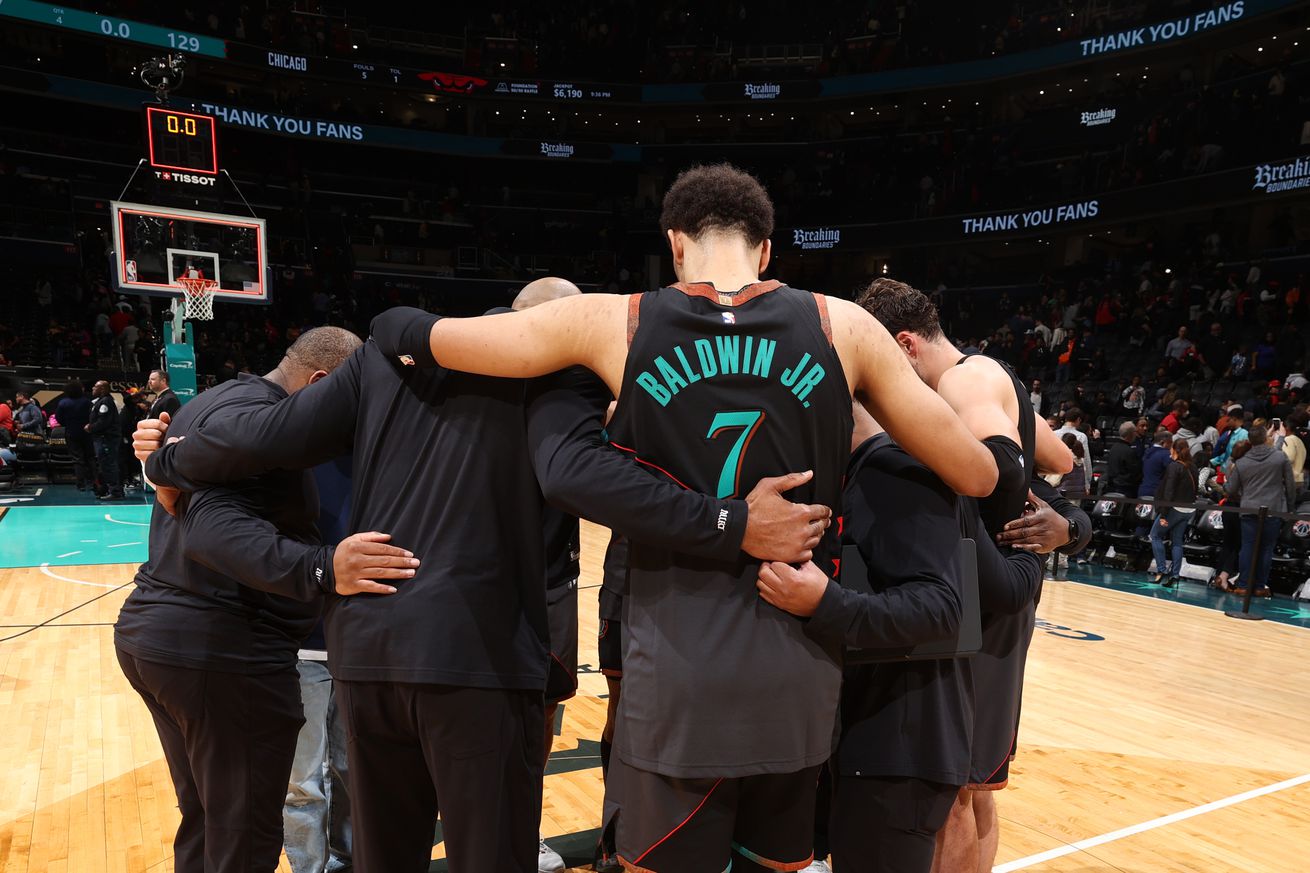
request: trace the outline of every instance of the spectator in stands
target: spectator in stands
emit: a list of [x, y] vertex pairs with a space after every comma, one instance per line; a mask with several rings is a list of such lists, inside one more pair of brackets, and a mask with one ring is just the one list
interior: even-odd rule
[[1092, 464], [1090, 447], [1087, 436], [1082, 430], [1084, 419], [1084, 412], [1079, 407], [1072, 407], [1064, 413], [1063, 425], [1055, 430], [1056, 435], [1067, 443], [1066, 437], [1073, 439], [1080, 444], [1081, 451], [1075, 454], [1075, 465], [1083, 467], [1083, 479], [1086, 487], [1090, 487], [1092, 480]]
[[1251, 355], [1247, 344], [1240, 344], [1234, 351], [1230, 358], [1228, 368], [1224, 374], [1225, 378], [1240, 379], [1248, 378], [1251, 374], [1252, 369], [1251, 362]]
[[1188, 416], [1189, 403], [1185, 400], [1176, 400], [1173, 404], [1170, 412], [1161, 422], [1161, 427], [1167, 430], [1172, 434], [1177, 434], [1182, 425], [1182, 421]]
[[1181, 363], [1196, 347], [1188, 337], [1188, 330], [1186, 325], [1178, 328], [1177, 336], [1167, 344], [1165, 351], [1166, 362], [1170, 364]]
[[1263, 380], [1269, 380], [1277, 375], [1275, 371], [1276, 357], [1276, 341], [1272, 331], [1268, 331], [1261, 342], [1255, 348], [1253, 364], [1254, 375]]
[[1189, 451], [1194, 460], [1208, 458], [1212, 455], [1209, 451], [1204, 449], [1205, 443], [1200, 432], [1203, 428], [1202, 419], [1196, 415], [1190, 415], [1184, 420], [1174, 437], [1187, 441], [1189, 445]]
[[1040, 417], [1044, 416], [1045, 410], [1045, 402], [1042, 390], [1041, 379], [1032, 379], [1031, 388], [1029, 398], [1033, 408], [1034, 414]]
[[103, 379], [93, 385], [90, 419], [84, 430], [93, 440], [96, 463], [101, 488], [96, 496], [100, 499], [122, 499], [124, 495], [119, 474], [119, 451], [122, 439], [119, 429], [119, 411], [111, 393], [109, 383]]
[[1231, 459], [1233, 450], [1239, 442], [1248, 441], [1248, 433], [1243, 424], [1244, 409], [1239, 405], [1232, 404], [1218, 423], [1219, 434], [1215, 441], [1214, 454], [1211, 459], [1211, 465], [1226, 473]]
[[[1157, 508], [1150, 536], [1156, 567], [1155, 583], [1174, 588], [1182, 568], [1185, 534], [1194, 508]], [[1170, 458], [1157, 493], [1158, 501], [1164, 503], [1195, 503], [1197, 489], [1197, 479], [1188, 442], [1183, 439], [1174, 439], [1170, 451]], [[1165, 548], [1166, 536], [1171, 546], [1171, 554], [1167, 556]]]
[[1142, 384], [1142, 377], [1138, 375], [1132, 377], [1130, 384], [1121, 391], [1121, 398], [1124, 414], [1130, 418], [1134, 418], [1141, 415], [1145, 407], [1146, 391]]
[[1120, 425], [1117, 437], [1110, 440], [1110, 446], [1107, 455], [1107, 467], [1103, 483], [1103, 492], [1135, 497], [1142, 478], [1142, 467], [1141, 460], [1130, 441], [1137, 437], [1137, 426], [1132, 422], [1125, 421]]
[[85, 430], [90, 418], [91, 402], [85, 395], [85, 389], [80, 380], [73, 379], [66, 385], [64, 397], [59, 400], [56, 406], [55, 418], [64, 429], [67, 448], [73, 459], [76, 488], [82, 492], [94, 481], [93, 462], [94, 457], [92, 440]]
[[[1243, 508], [1267, 507], [1271, 512], [1284, 513], [1296, 506], [1296, 491], [1291, 462], [1285, 454], [1275, 451], [1268, 443], [1268, 434], [1264, 427], [1254, 426], [1249, 433], [1250, 450], [1242, 458], [1231, 465], [1225, 485], [1228, 494], [1239, 499]], [[1255, 540], [1260, 524], [1257, 515], [1248, 514], [1241, 516], [1242, 543], [1238, 566], [1242, 586], [1233, 593], [1245, 594], [1248, 587], [1255, 596], [1268, 596], [1268, 576], [1273, 553], [1282, 525], [1281, 519], [1269, 518], [1265, 520], [1258, 554], [1255, 549]], [[1252, 559], [1256, 570], [1251, 578]]]
[[1306, 487], [1306, 456], [1305, 435], [1310, 418], [1304, 410], [1295, 410], [1281, 423], [1280, 430], [1283, 440], [1281, 449], [1288, 457], [1292, 465], [1293, 477], [1299, 491]]
[[16, 395], [16, 402], [17, 406], [16, 419], [19, 432], [44, 435], [45, 429], [45, 416], [39, 405], [35, 402], [27, 392], [19, 391]]
[[7, 446], [13, 443], [16, 437], [17, 429], [10, 404], [5, 399], [0, 399], [0, 446]]
[[1215, 322], [1210, 325], [1209, 334], [1201, 340], [1198, 350], [1205, 370], [1206, 378], [1213, 379], [1223, 374], [1230, 367], [1233, 350], [1232, 344], [1224, 337], [1222, 323]]
[[1155, 429], [1147, 417], [1139, 417], [1135, 424], [1135, 433], [1131, 443], [1140, 460], [1144, 458], [1146, 451], [1152, 446]]

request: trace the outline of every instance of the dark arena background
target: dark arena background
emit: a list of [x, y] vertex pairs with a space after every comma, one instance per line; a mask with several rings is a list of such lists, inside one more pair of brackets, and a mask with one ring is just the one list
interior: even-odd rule
[[[1288, 873], [1306, 870], [1310, 836], [1310, 683], [1310, 494], [1305, 473], [1310, 414], [1310, 3], [1303, 0], [1053, 0], [934, 3], [919, 0], [484, 3], [310, 2], [173, 3], [0, 0], [0, 749], [0, 872], [272, 871], [272, 864], [183, 866], [178, 783], [161, 745], [162, 722], [118, 664], [114, 625], [165, 522], [132, 444], [138, 421], [157, 419], [166, 390], [175, 416], [225, 383], [273, 373], [301, 335], [328, 325], [368, 338], [374, 317], [399, 305], [457, 317], [509, 306], [528, 282], [560, 276], [587, 293], [649, 293], [678, 281], [660, 215], [666, 192], [685, 169], [728, 162], [758, 178], [774, 204], [771, 257], [761, 279], [853, 301], [876, 279], [898, 280], [929, 296], [960, 355], [979, 353], [1009, 366], [1034, 409], [1076, 457], [1074, 471], [1045, 478], [1085, 513], [1092, 537], [1081, 551], [1048, 554], [1023, 685], [1022, 725], [1006, 791], [996, 793], [995, 872]], [[575, 693], [556, 708], [540, 810], [538, 870], [620, 870], [601, 822], [616, 676], [605, 666], [604, 561], [610, 531], [584, 517], [577, 545]], [[313, 789], [290, 778], [279, 872], [352, 870], [349, 822], [370, 796], [345, 797], [343, 749], [313, 759]], [[1291, 495], [1237, 495], [1233, 483], [1241, 454], [1290, 467]], [[449, 798], [437, 791], [431, 870], [519, 870], [448, 853]], [[1191, 452], [1191, 490], [1171, 503], [1155, 489], [1178, 440]], [[323, 533], [346, 524], [350, 481], [319, 476]], [[821, 834], [808, 871], [915, 871], [895, 863], [830, 860]], [[1182, 562], [1160, 565], [1171, 535], [1156, 516], [1181, 524]], [[988, 870], [987, 849], [969, 866], [942, 860], [940, 845], [934, 872]]]

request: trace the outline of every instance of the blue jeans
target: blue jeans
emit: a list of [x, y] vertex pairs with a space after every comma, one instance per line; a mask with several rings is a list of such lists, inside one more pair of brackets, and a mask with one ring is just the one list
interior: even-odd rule
[[1250, 587], [1254, 590], [1268, 585], [1272, 559], [1277, 540], [1281, 531], [1282, 520], [1272, 518], [1266, 519], [1255, 571], [1254, 579], [1249, 578], [1256, 533], [1259, 525], [1259, 518], [1253, 515], [1242, 515], [1241, 520], [1242, 541], [1238, 569], [1242, 588]]
[[331, 873], [352, 869], [350, 808], [347, 790], [347, 750], [344, 720], [337, 708], [332, 679], [323, 661], [299, 660], [298, 667], [305, 722], [299, 734], [283, 812], [284, 846], [293, 873]]
[[[1156, 517], [1150, 532], [1151, 545], [1156, 565], [1156, 572], [1168, 575], [1176, 575], [1180, 574], [1183, 559], [1185, 534], [1192, 516], [1171, 508]], [[1166, 561], [1166, 540], [1171, 544], [1171, 561]]]

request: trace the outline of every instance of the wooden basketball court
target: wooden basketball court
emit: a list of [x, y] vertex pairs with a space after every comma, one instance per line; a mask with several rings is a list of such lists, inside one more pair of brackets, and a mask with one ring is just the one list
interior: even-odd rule
[[[1232, 621], [1219, 612], [1068, 582], [1047, 583], [1029, 665], [1019, 754], [1010, 789], [999, 797], [1002, 831], [998, 871], [1028, 870], [1061, 873], [1104, 871], [1288, 873], [1305, 869], [1310, 837], [1310, 684], [1305, 678], [1310, 632], [1278, 623]], [[0, 870], [4, 873], [136, 873], [171, 870], [171, 840], [178, 820], [171, 784], [147, 710], [118, 671], [110, 627], [130, 587], [135, 564], [0, 569]], [[584, 523], [579, 696], [567, 703], [546, 782], [543, 831], [567, 858], [582, 864], [598, 822], [602, 793], [598, 745], [605, 709], [605, 683], [595, 666], [596, 593], [607, 531]]]

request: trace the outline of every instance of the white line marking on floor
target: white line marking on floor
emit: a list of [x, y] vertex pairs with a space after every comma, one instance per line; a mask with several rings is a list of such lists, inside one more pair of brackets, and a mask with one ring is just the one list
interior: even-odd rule
[[141, 545], [142, 544], [139, 540], [135, 542], [130, 542], [111, 545], [106, 546], [106, 548], [111, 549], [121, 548], [124, 547]]
[[1216, 801], [1118, 830], [995, 866], [992, 873], [1009, 873], [1020, 870], [1058, 858], [1201, 815], [1220, 809], [1310, 782], [1310, 773], [1249, 791]]
[[96, 540], [81, 540], [80, 542], [84, 544], [92, 543], [96, 543], [98, 541]]
[[57, 558], [60, 559], [70, 557], [77, 554], [80, 554], [82, 550], [76, 550], [58, 555]]
[[75, 579], [57, 574], [49, 569], [50, 565], [44, 562], [40, 567], [41, 572], [45, 575], [58, 580], [90, 587], [96, 587], [108, 589], [112, 589], [120, 586], [112, 584], [90, 582], [83, 580]]
[[105, 513], [104, 519], [111, 522], [125, 525], [149, 527], [149, 523], [143, 523], [119, 520], [112, 518], [111, 514]]

